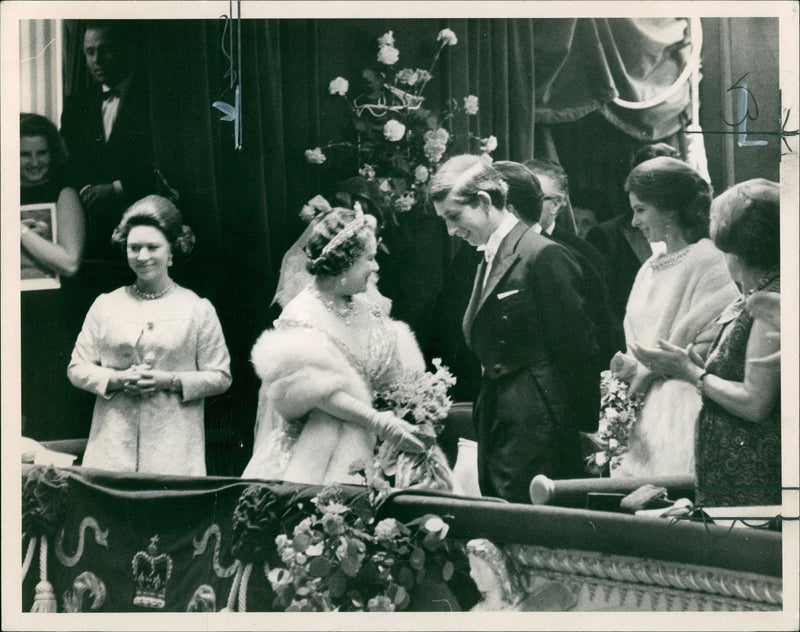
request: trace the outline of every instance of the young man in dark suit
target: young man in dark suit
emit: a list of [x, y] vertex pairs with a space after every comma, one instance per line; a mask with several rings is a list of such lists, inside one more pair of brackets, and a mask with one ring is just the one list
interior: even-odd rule
[[478, 468], [481, 493], [517, 502], [530, 503], [529, 486], [532, 478], [539, 473], [555, 479], [582, 476], [583, 468], [578, 437], [579, 418], [597, 407], [596, 398], [571, 389], [570, 375], [576, 367], [597, 364], [597, 347], [593, 328], [580, 293], [581, 271], [564, 247], [536, 233], [506, 209], [506, 184], [491, 164], [475, 156], [462, 155], [449, 159], [432, 178], [429, 194], [438, 215], [444, 219], [449, 233], [485, 250], [462, 326], [465, 338], [481, 362], [483, 374], [474, 413], [478, 442]]

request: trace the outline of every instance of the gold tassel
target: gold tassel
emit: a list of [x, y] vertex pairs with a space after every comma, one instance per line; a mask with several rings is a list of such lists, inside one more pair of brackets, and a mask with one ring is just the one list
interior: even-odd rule
[[236, 573], [229, 594], [226, 606], [219, 611], [222, 612], [234, 612], [234, 601], [239, 591], [240, 581], [241, 583], [243, 569], [240, 561], [238, 563]]
[[238, 601], [238, 612], [246, 612], [246, 595], [249, 578], [254, 564], [250, 561], [245, 567], [239, 588]]
[[40, 549], [40, 581], [36, 586], [34, 599], [31, 612], [38, 613], [52, 613], [57, 612], [57, 602], [53, 586], [47, 580], [47, 554], [48, 550], [47, 537], [42, 534]]

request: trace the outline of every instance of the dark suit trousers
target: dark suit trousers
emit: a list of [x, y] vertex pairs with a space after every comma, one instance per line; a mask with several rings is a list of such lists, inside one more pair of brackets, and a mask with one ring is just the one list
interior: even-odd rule
[[563, 398], [556, 396], [545, 374], [532, 367], [527, 367], [494, 379], [483, 377], [473, 416], [478, 440], [478, 471], [481, 493], [485, 496], [499, 497], [512, 502], [530, 503], [529, 486], [533, 477], [539, 474], [558, 479], [584, 476], [578, 435], [574, 422], [566, 410]]

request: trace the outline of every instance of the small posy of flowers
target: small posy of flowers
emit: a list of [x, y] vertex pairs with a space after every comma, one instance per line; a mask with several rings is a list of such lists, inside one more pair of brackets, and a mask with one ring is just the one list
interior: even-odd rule
[[[434, 69], [443, 50], [458, 44], [458, 38], [451, 29], [445, 28], [437, 33], [438, 48], [428, 69], [408, 65], [400, 67], [401, 52], [396, 44], [394, 31], [388, 31], [377, 38], [376, 65], [363, 70], [357, 90], [351, 81], [341, 76], [334, 77], [328, 84], [328, 94], [344, 100], [352, 117], [352, 138], [339, 142], [333, 142], [305, 151], [306, 162], [315, 165], [325, 165], [339, 173], [352, 173], [346, 181], [361, 180], [374, 198], [375, 214], [392, 217], [424, 207], [425, 190], [430, 175], [443, 160], [453, 139], [452, 124], [457, 115], [465, 116], [469, 130], [471, 118], [478, 114], [480, 105], [477, 95], [466, 95], [461, 101], [451, 100], [440, 113], [425, 108], [424, 90], [432, 78]], [[468, 133], [467, 148], [489, 157], [497, 147], [497, 139], [493, 136], [482, 138]]]
[[445, 539], [449, 525], [437, 516], [427, 515], [405, 525], [392, 517], [376, 521], [373, 509], [367, 511], [345, 503], [339, 486], [326, 486], [313, 500], [314, 512], [295, 526], [291, 534], [277, 535], [275, 542], [282, 565], [269, 570], [268, 578], [276, 595], [275, 608], [286, 612], [343, 611], [361, 611], [382, 612], [406, 609], [410, 602], [410, 590], [428, 574], [438, 570], [438, 579], [449, 581], [453, 574], [453, 564], [449, 559]]
[[627, 383], [621, 380], [610, 370], [601, 372], [601, 409], [596, 437], [598, 444], [604, 448], [587, 457], [587, 468], [591, 473], [599, 475], [608, 470], [619, 466], [622, 455], [628, 451], [631, 432], [643, 403], [641, 394], [629, 395]]

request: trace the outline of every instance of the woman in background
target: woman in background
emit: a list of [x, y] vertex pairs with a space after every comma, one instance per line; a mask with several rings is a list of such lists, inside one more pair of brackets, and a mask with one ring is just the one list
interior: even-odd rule
[[164, 198], [153, 194], [138, 201], [125, 212], [111, 239], [126, 251], [128, 264], [137, 277], [134, 283], [98, 297], [90, 309], [74, 348], [67, 375], [75, 386], [97, 395], [83, 466], [110, 470], [196, 476], [205, 476], [204, 398], [225, 392], [231, 384], [230, 359], [217, 314], [209, 301], [178, 285], [168, 276], [174, 257], [190, 252], [194, 237], [175, 206]]
[[[81, 305], [76, 305], [74, 288], [67, 279], [74, 276], [80, 268], [85, 240], [85, 224], [84, 213], [77, 192], [66, 184], [66, 154], [56, 128], [47, 118], [37, 114], [23, 113], [20, 117], [20, 202], [22, 206], [56, 204], [56, 224], [52, 227], [31, 218], [21, 219], [20, 247], [23, 279], [43, 273], [61, 276], [61, 289], [26, 291], [21, 294], [21, 386], [23, 425], [21, 434], [39, 440], [77, 438], [87, 436], [89, 399], [80, 397], [70, 385], [64, 373], [75, 337], [80, 327]], [[56, 240], [49, 239], [54, 228]]]
[[736, 185], [715, 199], [711, 207], [711, 238], [725, 254], [731, 274], [743, 293], [722, 314], [717, 321], [722, 328], [712, 346], [705, 366], [696, 364], [688, 350], [661, 340], [655, 347], [632, 347], [636, 357], [659, 373], [684, 382], [702, 393], [703, 406], [698, 423], [696, 446], [696, 468], [699, 502], [711, 506], [776, 505], [781, 503], [780, 382], [780, 363], [775, 359], [781, 347], [775, 315], [779, 312], [780, 272], [780, 189], [777, 183], [758, 178]]
[[692, 345], [695, 353], [703, 359], [719, 327], [715, 319], [738, 294], [727, 267], [724, 256], [709, 239], [709, 209], [712, 196], [711, 187], [698, 172], [679, 159], [658, 157], [642, 163], [632, 170], [626, 182], [633, 214], [632, 224], [651, 242], [664, 242], [667, 250], [648, 259], [638, 273], [628, 301], [624, 325], [628, 353], [615, 355], [610, 369], [630, 385], [630, 392], [643, 394], [644, 402], [632, 431], [628, 451], [623, 456], [620, 466], [612, 471], [612, 476], [632, 476], [695, 475], [694, 439], [695, 425], [701, 406], [701, 399], [693, 385], [681, 380], [665, 378], [638, 360], [631, 352], [637, 346], [652, 346], [662, 339], [682, 348]]

